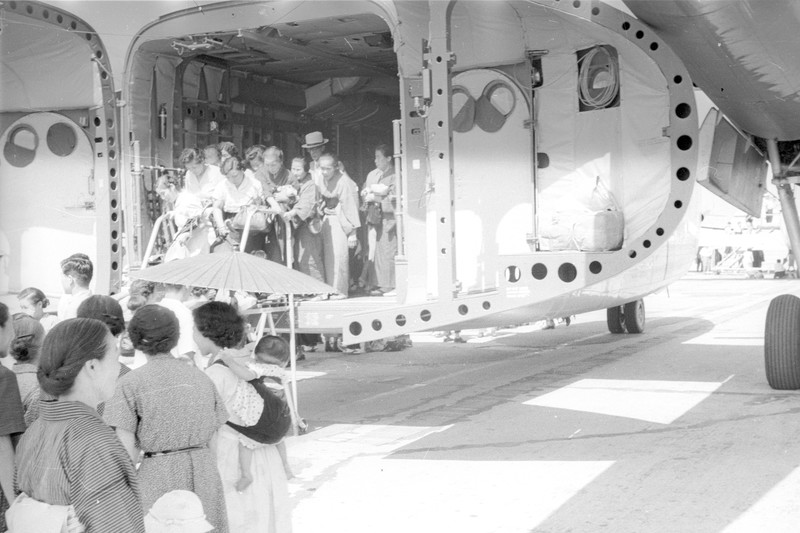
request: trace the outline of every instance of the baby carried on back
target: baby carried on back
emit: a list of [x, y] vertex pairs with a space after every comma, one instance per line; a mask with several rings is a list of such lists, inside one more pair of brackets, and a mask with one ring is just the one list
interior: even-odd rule
[[226, 365], [240, 380], [236, 390], [233, 410], [244, 424], [238, 424], [228, 421], [226, 424], [240, 433], [239, 456], [241, 476], [236, 485], [237, 490], [242, 491], [253, 481], [250, 469], [253, 448], [259, 444], [277, 445], [287, 478], [293, 477], [287, 458], [284, 438], [292, 427], [294, 412], [284, 369], [289, 360], [289, 347], [287, 342], [278, 336], [269, 335], [261, 338], [255, 345], [251, 353], [252, 344], [238, 351], [228, 350], [214, 364]]

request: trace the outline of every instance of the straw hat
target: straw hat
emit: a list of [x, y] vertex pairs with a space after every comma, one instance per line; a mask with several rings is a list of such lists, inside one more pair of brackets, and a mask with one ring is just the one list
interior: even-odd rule
[[305, 144], [302, 145], [303, 148], [308, 149], [318, 147], [326, 144], [329, 140], [324, 138], [322, 133], [318, 131], [309, 133], [305, 137]]
[[161, 496], [153, 505], [145, 517], [145, 525], [146, 533], [170, 533], [174, 532], [187, 533], [207, 533], [215, 528], [206, 520], [201, 501], [194, 492], [183, 490], [173, 490]]

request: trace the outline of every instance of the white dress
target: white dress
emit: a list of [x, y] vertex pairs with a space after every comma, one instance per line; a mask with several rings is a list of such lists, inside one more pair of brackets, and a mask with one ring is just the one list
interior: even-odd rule
[[[228, 516], [229, 531], [239, 533], [291, 533], [291, 513], [287, 479], [279, 453], [275, 445], [258, 444], [253, 441], [249, 441], [253, 449], [252, 468], [253, 483], [240, 493], [236, 490], [235, 485], [239, 478], [239, 445], [241, 435], [229, 426], [223, 425], [218, 432], [217, 443], [217, 463], [222, 481]], [[206, 369], [206, 373], [214, 383], [230, 415], [229, 421], [242, 425], [243, 421], [234, 414], [233, 405], [238, 379], [227, 367], [217, 364], [212, 364]]]

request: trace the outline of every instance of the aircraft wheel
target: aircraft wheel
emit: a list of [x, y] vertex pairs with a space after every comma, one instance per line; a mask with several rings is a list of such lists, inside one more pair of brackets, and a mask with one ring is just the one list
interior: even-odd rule
[[640, 299], [626, 304], [625, 303], [623, 312], [624, 316], [625, 324], [628, 333], [639, 334], [644, 332], [645, 326], [645, 309], [643, 300]]
[[607, 309], [607, 326], [610, 333], [615, 334], [622, 334], [626, 332], [626, 325], [623, 306], [616, 306]]
[[785, 294], [772, 299], [767, 312], [765, 330], [764, 347], [765, 365], [767, 381], [773, 389], [782, 390], [795, 390], [800, 389], [800, 298], [793, 295]]

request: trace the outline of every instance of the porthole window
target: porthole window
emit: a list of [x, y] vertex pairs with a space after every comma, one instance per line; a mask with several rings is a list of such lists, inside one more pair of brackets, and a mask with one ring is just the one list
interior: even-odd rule
[[612, 46], [601, 45], [577, 52], [578, 66], [578, 88], [580, 111], [586, 111], [604, 109], [619, 106], [620, 97], [619, 74], [619, 69], [617, 52]]
[[452, 123], [454, 131], [462, 133], [471, 130], [474, 124], [475, 112], [475, 99], [469, 94], [465, 88], [455, 85], [452, 89], [452, 106], [453, 118]]
[[506, 118], [513, 110], [515, 105], [515, 98], [514, 93], [509, 85], [501, 81], [497, 81], [489, 85], [486, 89], [487, 98], [495, 109]]
[[489, 133], [493, 133], [500, 130], [513, 110], [515, 105], [515, 97], [514, 92], [511, 86], [502, 80], [496, 80], [491, 82], [485, 87], [481, 96], [476, 103], [475, 122], [481, 129]]
[[72, 127], [65, 123], [56, 123], [49, 128], [47, 134], [47, 144], [49, 148], [55, 155], [63, 157], [71, 155], [75, 150], [77, 143], [77, 139], [75, 131]]
[[5, 158], [11, 165], [20, 168], [26, 167], [34, 160], [39, 142], [38, 136], [35, 131], [31, 126], [22, 124], [18, 126], [9, 133], [3, 150]]

